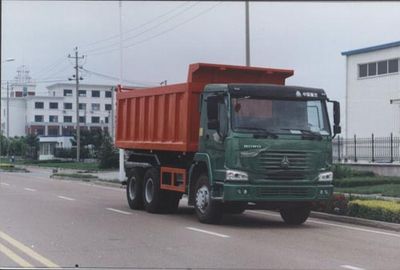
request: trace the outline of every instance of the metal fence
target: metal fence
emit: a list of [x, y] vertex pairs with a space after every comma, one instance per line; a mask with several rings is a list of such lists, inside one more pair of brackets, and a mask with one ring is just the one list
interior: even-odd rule
[[370, 138], [358, 138], [355, 134], [353, 138], [343, 138], [339, 136], [333, 140], [333, 162], [354, 161], [352, 162], [364, 161], [380, 163], [392, 163], [400, 160], [400, 137], [394, 137], [392, 133], [387, 137], [376, 137], [372, 133]]

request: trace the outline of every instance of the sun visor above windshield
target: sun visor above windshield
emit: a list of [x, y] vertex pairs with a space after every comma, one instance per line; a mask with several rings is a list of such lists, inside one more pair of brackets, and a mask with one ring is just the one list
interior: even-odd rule
[[310, 100], [315, 99], [319, 100], [324, 99], [328, 99], [323, 89], [311, 88], [292, 86], [287, 86], [268, 84], [228, 84], [229, 91], [232, 96], [250, 96], [256, 98], [272, 98], [279, 99], [277, 98], [292, 99], [303, 99]]

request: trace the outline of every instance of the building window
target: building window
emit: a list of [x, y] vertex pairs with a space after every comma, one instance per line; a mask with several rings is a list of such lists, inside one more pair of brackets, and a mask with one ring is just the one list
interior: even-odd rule
[[43, 122], [43, 115], [35, 115], [35, 119], [34, 117], [35, 121], [36, 122]]
[[49, 104], [49, 108], [52, 109], [58, 109], [58, 103], [56, 102], [50, 102]]
[[400, 59], [393, 59], [388, 61], [389, 63], [388, 62], [389, 69], [389, 73], [394, 73], [398, 72], [399, 60]]
[[52, 127], [49, 126], [48, 129], [48, 136], [58, 136], [59, 134], [59, 128], [58, 126]]
[[49, 118], [49, 122], [53, 123], [57, 123], [58, 121], [58, 116], [52, 115], [50, 115]]
[[105, 123], [108, 124], [109, 122], [109, 117], [105, 117]]
[[62, 122], [67, 123], [71, 123], [72, 121], [72, 116], [64, 116], [63, 120], [65, 120]]
[[100, 117], [96, 116], [92, 116], [94, 117], [91, 117], [91, 123], [99, 123], [100, 121]]
[[375, 62], [373, 63], [369, 63], [368, 66], [368, 76], [374, 76], [376, 75], [377, 67], [376, 69], [376, 64]]
[[111, 104], [105, 104], [105, 110], [107, 111], [111, 111], [112, 107], [111, 108]]
[[378, 62], [378, 75], [385, 74], [387, 73], [387, 61], [382, 61]]
[[43, 109], [44, 107], [44, 103], [42, 102], [35, 102], [35, 109]]
[[92, 93], [92, 97], [100, 97], [100, 91], [98, 90], [92, 90], [91, 93]]
[[64, 103], [64, 108], [65, 110], [72, 109], [72, 103]]
[[84, 116], [80, 116], [79, 118], [79, 122], [82, 123], [86, 123], [86, 117]]
[[373, 77], [378, 75], [382, 75], [390, 73], [397, 73], [399, 70], [399, 59], [392, 59], [390, 60], [385, 60], [376, 62], [372, 62], [367, 64], [359, 64], [358, 67], [358, 76], [359, 78], [368, 77]]
[[94, 104], [91, 104], [91, 107], [92, 111], [99, 111], [100, 109], [100, 104], [96, 103], [92, 103]]
[[112, 96], [112, 91], [105, 91], [105, 97], [107, 98], [111, 98]]
[[72, 90], [70, 89], [64, 89], [64, 96], [72, 96]]
[[79, 90], [79, 97], [86, 97], [86, 90]]
[[359, 76], [360, 78], [365, 77], [367, 76], [367, 72], [368, 66], [367, 64], [360, 64], [359, 67]]
[[79, 103], [79, 110], [86, 110], [86, 104], [84, 103]]

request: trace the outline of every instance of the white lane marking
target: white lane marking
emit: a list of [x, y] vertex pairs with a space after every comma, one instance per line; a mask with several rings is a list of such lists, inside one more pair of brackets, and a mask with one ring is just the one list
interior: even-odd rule
[[112, 208], [106, 208], [106, 210], [112, 211], [118, 213], [127, 215], [131, 215], [132, 213], [116, 209]]
[[68, 197], [64, 196], [57, 196], [58, 198], [71, 201], [75, 201], [75, 199], [73, 198]]
[[349, 265], [341, 265], [342, 268], [344, 268], [352, 270], [366, 270], [363, 268], [357, 267]]
[[0, 184], [6, 186], [10, 186], [10, 184], [3, 182], [0, 183]]
[[28, 188], [24, 188], [24, 190], [33, 192], [38, 191], [36, 189]]
[[[371, 233], [379, 234], [383, 235], [396, 237], [400, 238], [400, 234], [391, 233], [387, 232], [380, 231], [368, 229], [360, 228], [353, 226], [343, 225], [325, 222], [318, 221], [310, 219], [306, 222], [314, 223], [318, 224], [332, 226], [347, 229], [354, 230]], [[280, 216], [279, 214], [275, 214], [257, 211], [250, 210], [247, 212], [250, 212], [258, 214], [263, 214], [263, 215], [279, 217]]]
[[194, 231], [203, 233], [211, 235], [220, 237], [225, 238], [229, 238], [231, 237], [227, 235], [214, 232], [200, 229], [192, 227], [186, 227], [186, 229]]

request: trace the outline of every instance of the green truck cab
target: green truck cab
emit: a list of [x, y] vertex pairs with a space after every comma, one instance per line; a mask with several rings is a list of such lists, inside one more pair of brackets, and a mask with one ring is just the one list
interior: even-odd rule
[[[299, 224], [304, 222], [309, 214], [311, 202], [328, 200], [333, 191], [331, 166], [332, 162], [332, 134], [328, 116], [327, 103], [328, 99], [324, 91], [320, 89], [286, 86], [254, 84], [221, 84], [207, 86], [202, 94], [201, 101], [200, 143], [199, 152], [195, 154], [195, 161], [207, 162], [209, 187], [205, 185], [198, 190], [195, 199], [196, 210], [200, 218], [217, 220], [221, 211], [217, 205], [215, 212], [207, 213], [209, 200], [219, 201], [229, 205], [230, 211], [238, 213], [249, 207], [249, 202], [252, 208], [263, 208], [280, 209], [284, 220], [289, 223]], [[338, 132], [339, 116], [338, 105], [334, 105], [336, 109], [335, 115], [336, 125], [334, 129]]]

